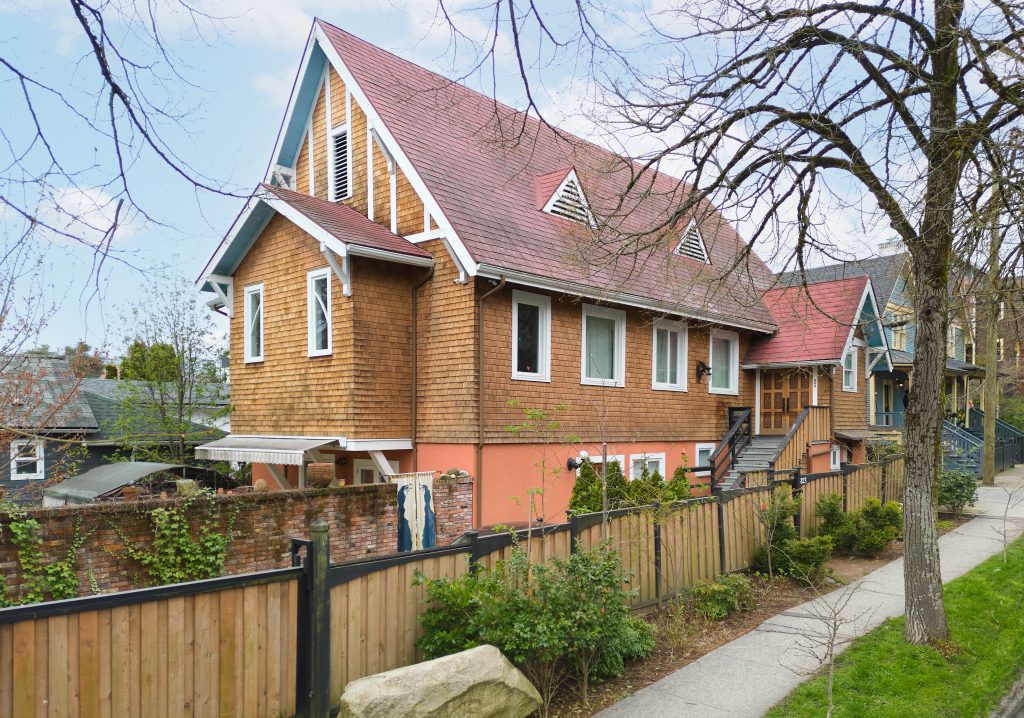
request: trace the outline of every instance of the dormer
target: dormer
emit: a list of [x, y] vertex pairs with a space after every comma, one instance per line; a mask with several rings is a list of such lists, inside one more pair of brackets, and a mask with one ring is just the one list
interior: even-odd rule
[[698, 261], [706, 264], [710, 264], [709, 255], [702, 235], [695, 221], [691, 220], [677, 245], [674, 250], [674, 254]]
[[[587, 200], [574, 168], [571, 168], [543, 206], [542, 211], [560, 218], [591, 226], [596, 225]], [[539, 180], [551, 177], [546, 175]]]

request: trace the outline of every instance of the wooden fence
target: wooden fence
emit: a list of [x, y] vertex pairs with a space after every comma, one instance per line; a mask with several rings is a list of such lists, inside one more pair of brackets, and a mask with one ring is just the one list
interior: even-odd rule
[[[305, 552], [302, 564], [293, 568], [0, 610], [0, 718], [28, 716], [197, 716], [326, 716], [349, 681], [421, 660], [416, 644], [425, 597], [425, 587], [413, 585], [415, 576], [456, 578], [477, 567], [485, 569], [511, 554], [514, 541], [526, 544], [527, 532], [480, 535], [470, 531], [459, 544], [330, 566], [327, 524], [320, 519], [311, 525], [309, 541], [293, 540], [293, 555]], [[765, 484], [718, 496], [694, 499], [668, 506], [618, 509], [609, 513], [607, 536], [637, 592], [633, 607], [648, 606], [721, 574], [746, 569], [763, 535], [757, 512], [766, 507], [776, 484], [787, 483], [803, 495], [800, 519], [801, 536], [815, 532], [814, 503], [826, 493], [841, 493], [849, 508], [858, 508], [869, 495], [885, 499], [902, 494], [903, 460], [899, 456], [884, 463], [852, 467], [842, 472], [803, 477], [791, 470], [765, 477]], [[601, 514], [590, 514], [533, 530], [528, 542], [536, 562], [567, 557], [579, 547], [596, 547], [605, 537]]]

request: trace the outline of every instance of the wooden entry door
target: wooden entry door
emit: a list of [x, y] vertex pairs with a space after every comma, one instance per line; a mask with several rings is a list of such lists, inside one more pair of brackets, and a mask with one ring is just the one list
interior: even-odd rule
[[784, 435], [804, 408], [811, 405], [812, 389], [812, 376], [810, 370], [769, 370], [762, 372], [761, 389], [761, 420], [760, 433], [765, 434]]

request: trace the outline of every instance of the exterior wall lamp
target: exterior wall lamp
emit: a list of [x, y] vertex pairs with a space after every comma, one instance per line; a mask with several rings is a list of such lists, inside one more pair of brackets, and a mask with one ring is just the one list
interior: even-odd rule
[[567, 469], [571, 471], [579, 469], [589, 458], [588, 452], [581, 450], [578, 457], [571, 457], [567, 459], [566, 464]]
[[696, 378], [699, 383], [703, 378], [705, 376], [711, 373], [711, 367], [702, 360], [698, 360], [696, 366]]

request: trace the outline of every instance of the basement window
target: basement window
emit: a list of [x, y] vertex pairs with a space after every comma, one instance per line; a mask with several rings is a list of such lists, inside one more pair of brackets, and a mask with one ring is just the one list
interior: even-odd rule
[[331, 320], [330, 275], [329, 267], [309, 272], [307, 276], [308, 353], [310, 357], [329, 355], [332, 351]]
[[841, 466], [842, 453], [841, 452], [841, 446], [837, 444], [832, 444], [830, 451], [830, 471], [836, 471], [840, 470]]
[[337, 201], [348, 199], [352, 194], [351, 171], [351, 145], [349, 128], [347, 124], [334, 129], [330, 134], [328, 153], [329, 153], [331, 174], [330, 181], [330, 200]]
[[42, 440], [17, 440], [12, 442], [10, 446], [11, 458], [11, 480], [40, 480], [45, 477], [44, 464], [44, 446]]
[[263, 361], [264, 356], [263, 301], [263, 284], [244, 287], [244, 315], [243, 319], [245, 331], [244, 352], [244, 363]]
[[697, 226], [696, 221], [691, 221], [673, 252], [677, 255], [689, 258], [706, 264], [710, 263], [709, 256], [702, 235]]
[[512, 378], [517, 380], [540, 381], [545, 382], [550, 381], [550, 341], [551, 307], [550, 297], [514, 289], [512, 301], [512, 340], [513, 344], [512, 369]]
[[593, 226], [594, 222], [586, 199], [574, 170], [569, 172], [561, 184], [556, 190], [543, 209], [543, 211], [555, 216], [572, 221]]

